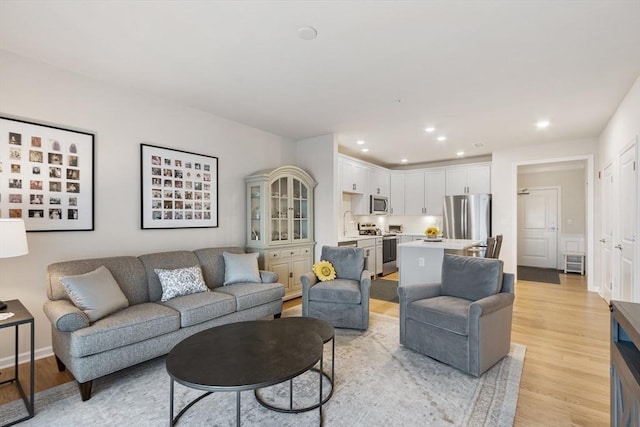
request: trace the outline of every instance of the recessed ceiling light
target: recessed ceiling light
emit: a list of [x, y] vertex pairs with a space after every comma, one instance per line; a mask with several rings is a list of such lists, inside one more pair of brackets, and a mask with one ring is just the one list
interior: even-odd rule
[[460, 156], [462, 156], [466, 153], [463, 151], [459, 151], [455, 153], [457, 154], [455, 155]]
[[429, 127], [425, 128], [425, 130], [427, 133], [431, 133], [435, 131], [435, 128], [433, 127]]
[[441, 142], [446, 140], [447, 138], [444, 136], [440, 136], [436, 139]]
[[360, 151], [364, 152], [368, 152], [370, 150], [368, 148], [364, 148]]
[[302, 27], [298, 28], [297, 32], [299, 37], [304, 40], [312, 40], [316, 38], [317, 36], [317, 30], [312, 27], [308, 26], [304, 26], [306, 27]]
[[402, 163], [407, 163], [408, 161], [408, 159], [404, 158], [402, 159], [401, 160]]
[[364, 140], [361, 140], [357, 141], [358, 146], [359, 145], [361, 145], [365, 144], [365, 141]]
[[541, 120], [536, 123], [536, 127], [539, 129], [543, 129], [548, 127], [550, 126], [550, 122], [547, 120]]

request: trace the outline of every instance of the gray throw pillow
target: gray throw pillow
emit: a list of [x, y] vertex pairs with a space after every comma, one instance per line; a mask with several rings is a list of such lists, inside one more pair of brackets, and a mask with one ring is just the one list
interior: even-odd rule
[[161, 301], [164, 302], [177, 297], [196, 293], [209, 291], [204, 281], [201, 268], [198, 264], [197, 266], [169, 270], [165, 269], [153, 269], [158, 276], [163, 290], [162, 294]]
[[129, 306], [129, 302], [109, 270], [106, 267], [102, 266], [91, 272], [74, 276], [61, 277], [60, 281], [68, 294], [73, 304], [85, 313], [92, 323], [112, 313]]
[[258, 267], [258, 253], [238, 254], [224, 252], [223, 254], [225, 265], [225, 280], [223, 285], [229, 285], [237, 283], [261, 283], [261, 279]]

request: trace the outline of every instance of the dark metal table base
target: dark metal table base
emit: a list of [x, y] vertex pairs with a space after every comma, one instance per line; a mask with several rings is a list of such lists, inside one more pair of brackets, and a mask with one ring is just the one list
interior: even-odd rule
[[[321, 373], [320, 384], [320, 396], [321, 402], [310, 406], [293, 409], [293, 379], [289, 380], [289, 396], [290, 396], [288, 408], [284, 408], [270, 404], [259, 394], [259, 389], [254, 390], [254, 394], [258, 402], [263, 406], [271, 410], [284, 413], [300, 413], [310, 411], [316, 409], [329, 401], [333, 394], [334, 389], [335, 369], [335, 336], [329, 339], [332, 341], [332, 357], [331, 378], [329, 374], [323, 371], [322, 362], [319, 369], [315, 367], [309, 370], [320, 373]], [[323, 377], [327, 379], [331, 388], [327, 396], [322, 400], [322, 379]]]

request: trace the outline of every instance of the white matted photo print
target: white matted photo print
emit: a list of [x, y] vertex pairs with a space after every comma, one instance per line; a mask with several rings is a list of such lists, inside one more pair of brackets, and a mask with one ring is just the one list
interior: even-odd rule
[[141, 144], [141, 193], [142, 197], [141, 216], [141, 229], [218, 227], [218, 157], [210, 156], [145, 144]]
[[0, 116], [0, 218], [23, 218], [27, 231], [90, 231], [94, 229], [94, 134]]

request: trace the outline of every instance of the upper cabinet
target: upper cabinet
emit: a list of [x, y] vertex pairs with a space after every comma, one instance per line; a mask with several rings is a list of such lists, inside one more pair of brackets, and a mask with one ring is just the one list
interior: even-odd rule
[[426, 170], [407, 171], [404, 176], [405, 181], [404, 184], [405, 215], [430, 215], [437, 216], [442, 215], [443, 196], [445, 195], [445, 173], [444, 169], [428, 169]]
[[390, 183], [389, 204], [390, 202], [389, 214], [394, 215], [405, 215], [405, 174], [392, 172], [390, 175]]
[[373, 195], [389, 197], [390, 193], [390, 173], [387, 171], [375, 169], [369, 169], [368, 172], [369, 194]]
[[478, 165], [459, 166], [446, 168], [446, 195], [471, 194], [482, 194], [491, 192], [491, 168], [490, 164], [476, 164]]
[[302, 169], [291, 166], [284, 166], [273, 170], [260, 172], [246, 178], [247, 194], [247, 216], [248, 220], [247, 241], [247, 246], [254, 247], [267, 247], [290, 244], [313, 242], [313, 190], [316, 184], [314, 180]]
[[368, 172], [365, 166], [351, 160], [340, 157], [339, 159], [341, 188], [342, 192], [361, 194], [367, 193], [368, 189]]

